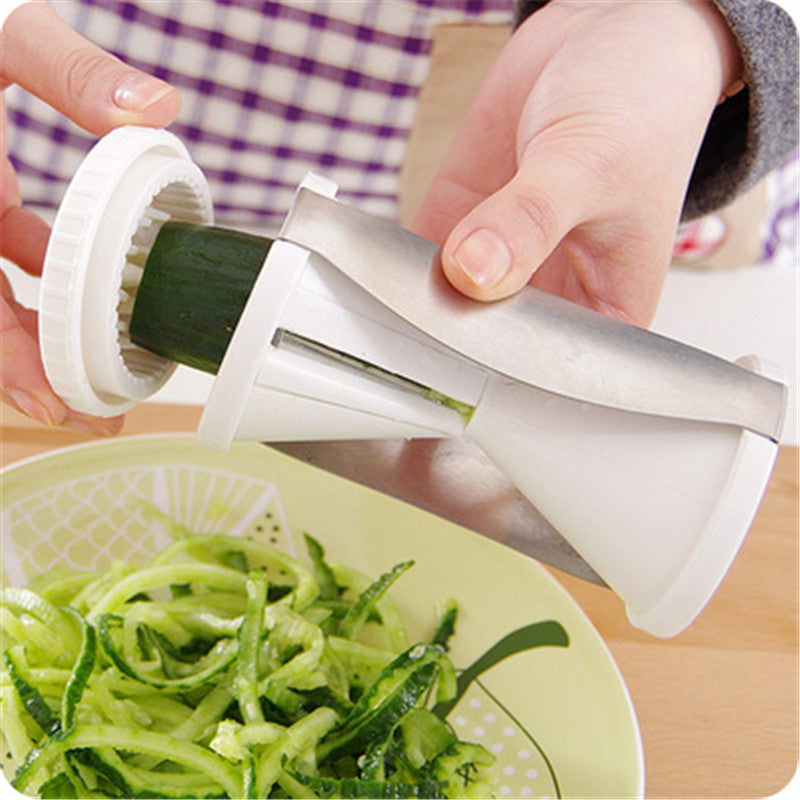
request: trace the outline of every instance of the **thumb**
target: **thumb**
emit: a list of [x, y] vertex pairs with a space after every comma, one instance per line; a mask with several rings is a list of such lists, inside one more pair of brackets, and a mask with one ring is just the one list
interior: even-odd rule
[[568, 232], [589, 218], [592, 213], [586, 176], [573, 159], [565, 157], [558, 147], [549, 143], [541, 146], [530, 145], [518, 170], [511, 180], [476, 206], [453, 228], [444, 245], [442, 253], [442, 267], [450, 282], [462, 293], [479, 300], [493, 300], [510, 295], [522, 288]]
[[135, 124], [159, 127], [169, 124], [177, 115], [180, 104], [179, 92], [168, 84], [129, 66], [87, 40], [68, 26], [45, 1], [20, 5], [3, 23], [0, 44], [3, 53], [2, 72], [3, 85], [14, 82], [40, 98], [91, 133], [102, 135], [118, 125]]

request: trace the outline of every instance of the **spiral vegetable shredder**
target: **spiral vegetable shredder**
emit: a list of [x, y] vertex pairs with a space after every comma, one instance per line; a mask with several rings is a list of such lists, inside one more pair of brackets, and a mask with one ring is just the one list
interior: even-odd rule
[[[212, 204], [205, 179], [181, 143], [168, 131], [122, 127], [97, 142], [70, 183], [54, 224], [43, 275], [40, 304], [40, 339], [46, 372], [56, 392], [74, 409], [107, 417], [121, 413], [155, 392], [169, 377], [177, 359], [217, 374], [197, 432], [202, 440], [225, 449], [235, 440], [279, 441], [416, 437], [466, 437], [478, 444], [626, 604], [632, 624], [656, 635], [675, 636], [697, 616], [725, 575], [753, 519], [774, 463], [786, 403], [786, 386], [754, 356], [732, 363], [641, 329], [628, 326], [529, 287], [499, 304], [477, 304], [459, 295], [441, 276], [436, 245], [335, 200], [336, 184], [313, 174], [306, 178], [275, 242], [254, 237], [242, 245], [262, 263], [246, 265], [233, 288], [224, 283], [231, 266], [221, 262], [215, 279], [214, 243], [239, 234], [206, 227], [212, 224]], [[211, 245], [196, 252], [197, 282], [220, 280], [219, 303], [208, 312], [194, 305], [191, 282], [168, 282], [169, 263], [156, 265], [154, 241], [177, 223]], [[219, 353], [203, 350], [206, 335], [219, 344]]]

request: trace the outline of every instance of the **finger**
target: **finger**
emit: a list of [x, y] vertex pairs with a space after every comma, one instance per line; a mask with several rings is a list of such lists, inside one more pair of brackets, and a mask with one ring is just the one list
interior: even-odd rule
[[427, 190], [411, 227], [418, 234], [438, 244], [443, 244], [457, 223], [482, 201], [488, 195], [464, 182], [461, 175], [448, 173], [440, 169]]
[[571, 230], [590, 219], [597, 205], [592, 202], [594, 195], [579, 165], [562, 154], [556, 144], [530, 146], [517, 173], [503, 186], [472, 209], [453, 229], [443, 247], [442, 266], [450, 282], [463, 293], [476, 299], [491, 300], [512, 294], [526, 284], [537, 269]]
[[5, 211], [0, 219], [0, 255], [16, 264], [31, 275], [41, 275], [49, 234], [49, 226], [35, 214], [19, 206], [12, 206]]
[[124, 416], [120, 416], [108, 418], [100, 418], [75, 412], [70, 410], [62, 425], [78, 432], [93, 436], [112, 436], [118, 433], [122, 429], [124, 422]]
[[3, 80], [17, 83], [46, 102], [85, 129], [97, 135], [103, 135], [113, 128], [126, 123], [160, 127], [169, 124], [177, 115], [180, 104], [179, 92], [166, 83], [124, 64], [118, 59], [91, 43], [64, 23], [47, 2], [25, 3], [8, 17], [2, 29], [0, 45], [3, 53]]
[[63, 425], [83, 433], [104, 436], [113, 435], [121, 429], [124, 417], [96, 418], [69, 409], [53, 391], [48, 382], [40, 359], [36, 325], [36, 315], [34, 311], [24, 308], [14, 301], [7, 278], [0, 272], [0, 393], [3, 399], [23, 413], [48, 426]]
[[513, 177], [517, 167], [515, 152], [516, 118], [509, 118], [505, 113], [506, 105], [491, 101], [496, 92], [482, 90], [451, 144], [425, 195], [415, 216], [412, 228], [421, 235], [442, 245], [455, 225], [477, 205]]
[[647, 327], [653, 319], [666, 275], [671, 249], [672, 236], [669, 227], [657, 219], [643, 217], [636, 219], [617, 221], [612, 226], [602, 223], [580, 226], [569, 233], [536, 271], [530, 282], [534, 286], [626, 323]]
[[517, 147], [520, 113], [531, 90], [556, 44], [546, 39], [533, 47], [518, 31], [505, 45], [482, 82], [421, 203], [411, 227], [421, 235], [442, 244], [458, 222], [481, 201], [495, 192], [512, 179], [518, 168]]
[[38, 333], [37, 314], [35, 310], [26, 307], [17, 302], [13, 294], [13, 290], [10, 281], [4, 273], [0, 272], [0, 295], [10, 307], [19, 323], [32, 339], [38, 341]]
[[[0, 162], [0, 255], [12, 261], [29, 273], [35, 275], [41, 274], [49, 233], [49, 229], [45, 222], [30, 212], [21, 208], [21, 198], [16, 174], [6, 152], [6, 137], [2, 135], [2, 154]], [[0, 97], [0, 132], [5, 133], [6, 117], [4, 98]]]
[[48, 383], [40, 360], [38, 346], [35, 340], [17, 319], [13, 305], [5, 298], [0, 298], [0, 385], [4, 397], [24, 413], [49, 426], [60, 424], [66, 419], [68, 412], [66, 405], [55, 395]]

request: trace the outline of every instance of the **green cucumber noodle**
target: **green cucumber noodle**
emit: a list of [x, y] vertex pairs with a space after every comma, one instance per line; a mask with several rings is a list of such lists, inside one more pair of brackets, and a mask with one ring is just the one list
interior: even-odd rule
[[457, 693], [456, 671], [446, 651], [456, 622], [457, 605], [449, 597], [437, 605], [427, 641], [411, 641], [399, 610], [387, 591], [414, 563], [404, 561], [373, 580], [346, 566], [329, 563], [319, 542], [306, 534], [307, 564], [267, 544], [249, 538], [180, 532], [169, 546], [140, 568], [116, 563], [102, 573], [40, 579], [33, 588], [4, 588], [0, 596], [1, 661], [0, 666], [0, 717], [5, 750], [4, 770], [20, 793], [48, 798], [493, 797], [492, 755], [480, 745], [460, 740], [440, 712]]

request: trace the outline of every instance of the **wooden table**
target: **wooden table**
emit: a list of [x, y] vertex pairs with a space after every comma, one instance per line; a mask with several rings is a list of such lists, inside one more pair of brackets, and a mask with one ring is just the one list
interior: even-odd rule
[[[672, 640], [657, 640], [630, 627], [619, 600], [608, 591], [555, 571], [556, 576], [586, 612], [608, 645], [629, 688], [641, 725], [646, 765], [646, 792], [648, 797], [695, 798], [761, 797], [782, 789], [792, 777], [798, 762], [798, 448], [782, 448], [766, 497], [739, 556], [712, 602], [690, 629]], [[68, 430], [47, 430], [3, 406], [0, 410], [0, 465], [89, 439]], [[129, 414], [123, 434], [195, 430], [200, 412], [193, 407], [143, 404]]]

